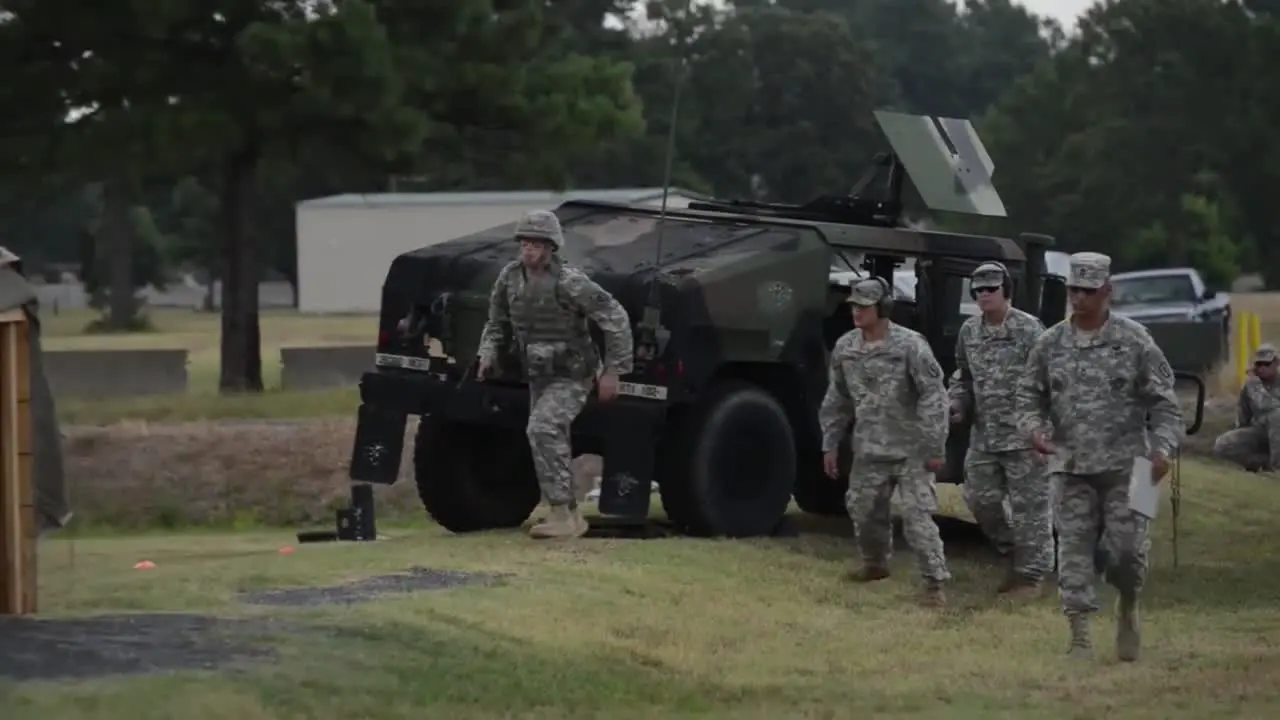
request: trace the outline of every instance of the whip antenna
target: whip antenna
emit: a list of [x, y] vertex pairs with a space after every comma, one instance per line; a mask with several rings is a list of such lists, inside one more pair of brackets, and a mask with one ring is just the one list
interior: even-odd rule
[[[655, 273], [661, 261], [666, 219], [675, 154], [680, 100], [686, 74], [686, 63], [682, 58], [677, 68], [665, 152], [665, 164], [662, 181], [662, 193], [657, 232], [655, 256]], [[651, 304], [656, 305], [659, 293], [655, 282], [652, 286]]]
[[669, 119], [662, 184], [662, 192], [655, 245], [655, 255], [649, 295], [637, 333], [637, 361], [657, 360], [665, 348], [666, 334], [661, 327], [661, 292], [659, 275], [661, 263], [674, 161], [681, 94], [687, 73], [687, 63], [682, 57], [678, 62], [674, 80], [673, 99]]

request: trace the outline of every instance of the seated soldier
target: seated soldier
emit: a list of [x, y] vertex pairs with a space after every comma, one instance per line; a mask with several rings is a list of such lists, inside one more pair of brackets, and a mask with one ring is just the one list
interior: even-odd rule
[[1215, 440], [1214, 455], [1240, 465], [1249, 471], [1280, 470], [1280, 383], [1276, 382], [1277, 366], [1280, 355], [1271, 343], [1263, 343], [1257, 350], [1254, 357], [1254, 368], [1249, 374], [1239, 396], [1235, 429], [1225, 432]]

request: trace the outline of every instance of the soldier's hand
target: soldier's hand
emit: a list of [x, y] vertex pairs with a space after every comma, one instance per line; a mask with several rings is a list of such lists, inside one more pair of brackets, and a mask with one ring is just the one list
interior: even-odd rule
[[958, 424], [962, 422], [964, 418], [962, 408], [957, 404], [952, 404], [950, 407], [950, 422], [953, 424]]
[[838, 451], [832, 451], [823, 454], [823, 469], [827, 476], [832, 479], [837, 479], [839, 474], [838, 459]]
[[608, 401], [614, 399], [618, 393], [618, 384], [619, 380], [617, 374], [605, 373], [599, 376], [597, 383], [597, 396], [600, 401]]
[[924, 461], [924, 465], [925, 469], [931, 472], [939, 472], [945, 469], [946, 465], [945, 459], [935, 458]]
[[493, 363], [492, 358], [480, 357], [477, 365], [476, 376], [477, 380], [483, 381], [490, 375]]
[[1035, 448], [1040, 455], [1050, 455], [1056, 453], [1056, 446], [1041, 432], [1032, 433], [1032, 441]]
[[1150, 458], [1152, 465], [1152, 484], [1159, 484], [1169, 470], [1169, 462], [1167, 458], [1157, 453], [1153, 453]]

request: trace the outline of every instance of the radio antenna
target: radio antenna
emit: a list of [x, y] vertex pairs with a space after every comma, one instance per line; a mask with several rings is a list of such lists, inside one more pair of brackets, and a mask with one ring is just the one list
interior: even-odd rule
[[682, 56], [678, 61], [675, 73], [673, 95], [665, 152], [665, 162], [662, 180], [662, 192], [655, 245], [655, 255], [649, 295], [638, 330], [637, 351], [642, 350], [646, 360], [658, 358], [666, 347], [666, 333], [661, 326], [661, 293], [659, 273], [661, 265], [670, 191], [676, 150], [677, 128], [681, 96], [688, 69], [686, 59]]
[[[665, 163], [662, 181], [662, 192], [657, 231], [655, 261], [655, 273], [661, 261], [666, 220], [676, 147], [677, 129], [680, 101], [687, 69], [685, 61], [682, 57], [677, 67], [674, 82], [673, 100], [669, 120], [669, 125], [665, 151]], [[654, 283], [654, 294], [658, 294]]]

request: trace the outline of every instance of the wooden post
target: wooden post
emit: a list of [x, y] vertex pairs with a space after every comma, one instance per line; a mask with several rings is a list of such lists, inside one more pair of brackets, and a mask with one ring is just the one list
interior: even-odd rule
[[22, 615], [36, 613], [37, 580], [36, 563], [37, 528], [32, 472], [33, 465], [30, 399], [28, 325], [23, 309], [0, 312], [0, 564], [0, 615]]

